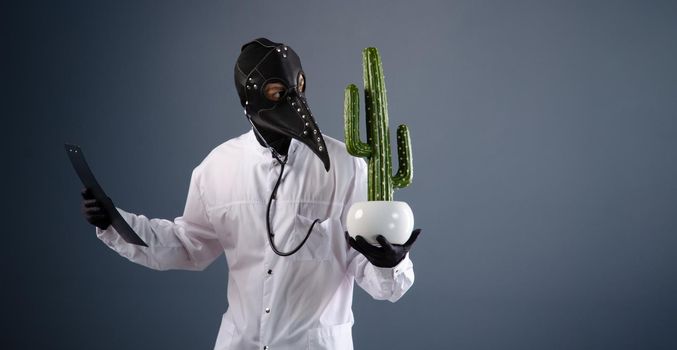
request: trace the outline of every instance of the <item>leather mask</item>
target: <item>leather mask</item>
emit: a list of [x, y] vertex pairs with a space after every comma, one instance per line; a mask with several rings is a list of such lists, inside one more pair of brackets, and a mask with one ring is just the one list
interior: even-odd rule
[[[272, 149], [270, 135], [279, 135], [284, 137], [297, 139], [311, 149], [322, 161], [326, 171], [330, 170], [330, 160], [323, 137], [310, 110], [304, 94], [305, 85], [303, 91], [299, 89], [299, 79], [305, 79], [299, 56], [288, 46], [280, 43], [276, 43], [264, 38], [258, 38], [242, 46], [240, 55], [235, 66], [234, 74], [236, 88], [246, 115], [252, 124], [258, 137], [263, 138], [265, 143]], [[273, 99], [266, 98], [265, 89], [269, 83], [281, 83], [285, 88]]]

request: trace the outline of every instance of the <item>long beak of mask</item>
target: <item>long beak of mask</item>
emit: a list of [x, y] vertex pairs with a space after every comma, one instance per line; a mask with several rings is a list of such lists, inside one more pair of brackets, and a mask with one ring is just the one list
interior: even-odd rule
[[286, 95], [282, 101], [276, 104], [273, 108], [260, 110], [256, 113], [249, 114], [254, 125], [259, 128], [263, 128], [295, 139], [301, 142], [311, 149], [314, 154], [318, 156], [323, 163], [325, 170], [329, 172], [330, 166], [330, 160], [322, 134], [312, 114], [304, 97], [293, 92]]
[[[312, 150], [322, 162], [326, 171], [330, 170], [330, 160], [323, 137], [315, 120], [304, 95], [304, 91], [299, 89], [299, 81], [303, 74], [299, 58], [291, 48], [283, 44], [275, 43], [263, 38], [259, 38], [243, 46], [238, 62], [235, 67], [235, 83], [247, 116], [255, 127], [283, 135], [300, 141]], [[273, 101], [267, 98], [264, 93], [265, 85], [270, 82], [281, 83], [287, 88], [277, 101]]]

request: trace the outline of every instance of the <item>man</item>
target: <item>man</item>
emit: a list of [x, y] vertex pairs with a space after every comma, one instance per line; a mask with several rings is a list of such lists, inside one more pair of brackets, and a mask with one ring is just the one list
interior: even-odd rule
[[105, 244], [133, 262], [158, 270], [176, 269], [203, 270], [223, 252], [228, 260], [228, 309], [223, 317], [214, 349], [352, 349], [351, 327], [354, 319], [351, 308], [354, 280], [375, 299], [396, 302], [414, 282], [413, 265], [407, 254], [420, 231], [416, 230], [405, 245], [393, 245], [379, 236], [380, 248], [369, 244], [361, 237], [351, 239], [345, 231], [347, 212], [353, 202], [366, 200], [366, 163], [361, 159], [350, 156], [342, 142], [321, 134], [305, 98], [305, 77], [298, 55], [286, 45], [259, 38], [243, 46], [235, 67], [235, 83], [246, 117], [252, 126], [252, 130], [217, 147], [193, 170], [184, 213], [173, 221], [147, 218], [117, 209], [149, 247], [127, 244], [115, 231], [98, 202], [84, 189], [83, 213], [88, 221], [97, 227], [96, 234]]

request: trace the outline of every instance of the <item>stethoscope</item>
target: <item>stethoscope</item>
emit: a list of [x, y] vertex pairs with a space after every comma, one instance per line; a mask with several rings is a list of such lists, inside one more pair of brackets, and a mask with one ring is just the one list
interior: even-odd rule
[[274, 242], [274, 234], [271, 230], [270, 215], [270, 210], [272, 205], [272, 201], [276, 198], [276, 194], [282, 178], [287, 161], [288, 155], [283, 157], [271, 146], [268, 143], [251, 120], [251, 118], [245, 108], [245, 114], [254, 131], [270, 151], [279, 163], [281, 165], [280, 174], [274, 187], [267, 205], [266, 218], [266, 224], [269, 243], [273, 251], [280, 256], [289, 256], [297, 252], [305, 243], [309, 237], [316, 223], [320, 221], [320, 219], [315, 219], [309, 228], [304, 238], [298, 246], [289, 252], [283, 252], [277, 249]]

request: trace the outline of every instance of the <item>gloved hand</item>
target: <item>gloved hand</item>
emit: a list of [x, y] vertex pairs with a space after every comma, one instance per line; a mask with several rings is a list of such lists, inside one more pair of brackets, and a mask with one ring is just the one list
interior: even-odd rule
[[[111, 219], [107, 213], [103, 209], [103, 204], [95, 198], [89, 189], [83, 188], [81, 192], [83, 199], [81, 211], [86, 220], [91, 224], [98, 227], [104, 231], [111, 223]], [[109, 197], [108, 200], [112, 202]]]
[[373, 245], [367, 242], [363, 237], [358, 235], [354, 238], [351, 237], [346, 230], [345, 234], [346, 240], [350, 246], [365, 256], [374, 266], [388, 268], [394, 267], [402, 261], [422, 230], [420, 229], [415, 229], [406, 243], [402, 245], [396, 244], [391, 244], [384, 236], [380, 235], [376, 238], [381, 246], [379, 247]]

